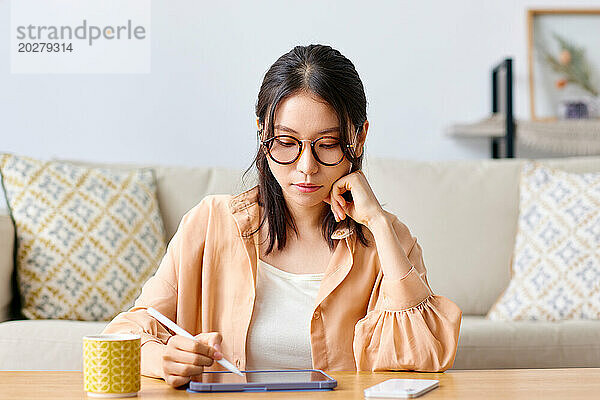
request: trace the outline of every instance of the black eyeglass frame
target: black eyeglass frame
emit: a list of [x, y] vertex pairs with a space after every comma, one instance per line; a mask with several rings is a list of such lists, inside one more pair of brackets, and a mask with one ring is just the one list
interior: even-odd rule
[[[301, 155], [304, 149], [304, 141], [308, 141], [308, 139], [300, 140], [292, 136], [288, 135], [277, 135], [265, 140], [261, 140], [262, 130], [258, 130], [257, 133], [259, 141], [262, 145], [266, 147], [267, 153], [272, 160], [277, 163], [283, 165], [288, 165], [293, 163], [297, 161]], [[276, 139], [281, 137], [289, 138], [299, 143], [300, 148], [298, 153], [294, 159], [288, 162], [282, 162], [275, 159], [271, 154], [269, 143]], [[352, 148], [354, 149], [357, 146], [354, 144], [348, 144], [342, 147], [342, 156], [338, 162], [334, 163], [325, 163], [319, 159], [315, 149], [315, 144], [320, 140], [329, 138], [338, 139], [330, 136], [324, 136], [316, 139], [310, 142], [311, 152], [316, 160], [321, 164], [325, 166], [335, 166], [341, 163], [346, 155], [347, 149]], [[356, 136], [358, 137], [359, 129]]]

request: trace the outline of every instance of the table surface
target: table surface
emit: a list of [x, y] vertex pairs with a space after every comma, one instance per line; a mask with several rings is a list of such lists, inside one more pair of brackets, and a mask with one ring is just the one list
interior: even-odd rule
[[[195, 394], [188, 393], [184, 390], [173, 389], [162, 380], [143, 377], [140, 391], [138, 397], [146, 399], [168, 399], [191, 398], [229, 399], [246, 397], [253, 400], [265, 398], [272, 399], [363, 399], [365, 388], [391, 378], [436, 379], [440, 381], [439, 387], [421, 396], [425, 399], [528, 399], [573, 399], [596, 398], [600, 392], [600, 368], [570, 368], [566, 369], [511, 369], [489, 370], [451, 370], [443, 373], [399, 372], [327, 372], [338, 381], [338, 386], [333, 391], [317, 392], [282, 392]], [[81, 372], [67, 371], [0, 371], [0, 398], [5, 399], [81, 399], [86, 397], [82, 387], [83, 379]]]

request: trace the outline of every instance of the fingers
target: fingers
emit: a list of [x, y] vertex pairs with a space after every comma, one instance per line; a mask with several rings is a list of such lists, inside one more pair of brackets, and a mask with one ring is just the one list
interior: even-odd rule
[[331, 206], [331, 209], [335, 219], [338, 221], [342, 219], [342, 215], [345, 215], [345, 213], [337, 208], [336, 207], [337, 203], [336, 201], [331, 199], [331, 193], [330, 195], [326, 197], [323, 201]]
[[[337, 196], [333, 196], [334, 189], [332, 189], [330, 196], [322, 200], [331, 206], [332, 212], [337, 222], [345, 218], [346, 214], [343, 207], [347, 206], [346, 205], [346, 201], [341, 195]], [[340, 200], [337, 198], [341, 199], [343, 205], [344, 206], [340, 205]]]
[[204, 370], [204, 366], [200, 365], [188, 364], [179, 362], [172, 360], [166, 355], [163, 355], [162, 368], [165, 382], [174, 387], [179, 387], [189, 382], [192, 376], [196, 376], [201, 375]]
[[332, 213], [333, 213], [336, 220], [338, 222], [344, 219], [346, 215], [346, 214], [338, 202], [334, 201], [331, 204]]
[[217, 345], [220, 349], [220, 345], [222, 342], [222, 337], [221, 333], [217, 332], [211, 332], [207, 333], [204, 333], [196, 336], [199, 340], [205, 340], [208, 344], [209, 345], [216, 348]]
[[217, 332], [211, 332], [198, 335], [193, 339], [178, 335], [170, 337], [162, 357], [162, 368], [165, 381], [171, 386], [176, 387], [183, 385], [189, 382], [192, 377], [200, 376], [204, 371], [204, 366], [211, 366], [215, 359], [219, 359], [223, 357], [219, 351], [222, 340], [221, 334]]
[[351, 191], [352, 187], [351, 179], [349, 178], [352, 174], [343, 177], [337, 180], [333, 185], [329, 194], [323, 201], [330, 205], [336, 221], [340, 221], [346, 218], [346, 215], [350, 215], [346, 211], [348, 208], [348, 203], [342, 195], [342, 193], [349, 192]]
[[189, 377], [184, 376], [167, 375], [164, 379], [166, 383], [175, 388], [183, 385], [189, 382], [191, 378]]
[[213, 354], [212, 353], [212, 358], [217, 360], [223, 358], [221, 351], [222, 335], [218, 332], [210, 332], [206, 333], [197, 334], [194, 338], [197, 340], [207, 344], [207, 345], [215, 350]]
[[189, 364], [199, 366], [209, 366], [213, 364], [213, 359], [204, 355], [190, 352], [184, 351], [178, 349], [174, 349], [173, 351], [169, 352], [164, 355], [164, 359], [170, 361], [176, 362], [184, 364]]
[[331, 192], [332, 202], [331, 200], [332, 209], [334, 209], [334, 214], [337, 214], [337, 220], [340, 221], [345, 219], [346, 215], [345, 208], [347, 204], [346, 201], [341, 194], [347, 190], [343, 187], [335, 186], [334, 187]]
[[175, 335], [169, 339], [168, 345], [170, 343], [176, 348], [183, 351], [190, 352], [207, 356], [213, 358], [213, 356], [216, 351], [213, 347], [199, 340], [192, 339], [179, 335]]
[[163, 360], [163, 369], [168, 375], [172, 375], [185, 377], [189, 377], [198, 375], [202, 374], [204, 370], [204, 366], [199, 365], [187, 364], [169, 360]]

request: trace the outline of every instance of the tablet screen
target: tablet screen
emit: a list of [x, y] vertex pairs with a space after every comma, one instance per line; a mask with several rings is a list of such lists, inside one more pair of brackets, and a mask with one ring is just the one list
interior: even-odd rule
[[331, 381], [328, 377], [319, 371], [291, 371], [256, 371], [242, 372], [244, 377], [228, 372], [208, 372], [202, 374], [201, 380], [194, 379], [203, 383], [225, 383], [229, 384], [258, 383], [285, 383], [308, 382], [318, 382]]

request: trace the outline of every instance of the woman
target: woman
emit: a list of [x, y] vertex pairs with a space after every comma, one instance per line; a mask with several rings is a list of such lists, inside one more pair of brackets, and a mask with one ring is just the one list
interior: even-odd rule
[[[455, 357], [462, 312], [451, 300], [434, 294], [428, 284], [420, 246], [400, 219], [382, 208], [360, 168], [369, 124], [366, 117], [366, 98], [361, 81], [351, 61], [327, 45], [298, 46], [279, 58], [265, 74], [256, 105], [259, 148], [253, 164], [258, 169], [259, 185], [237, 196], [221, 195], [207, 196], [184, 216], [155, 275], [145, 285], [133, 308], [116, 316], [104, 332], [135, 332], [142, 336], [142, 374], [162, 378], [172, 386], [180, 386], [202, 373], [203, 369], [223, 370], [214, 360], [225, 357], [242, 370], [313, 368], [328, 370], [396, 370], [443, 371], [451, 367]], [[146, 313], [151, 305], [195, 336], [195, 341], [172, 333]]]

